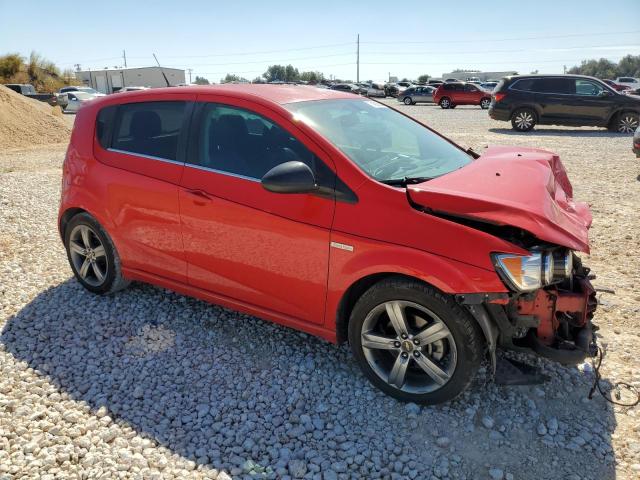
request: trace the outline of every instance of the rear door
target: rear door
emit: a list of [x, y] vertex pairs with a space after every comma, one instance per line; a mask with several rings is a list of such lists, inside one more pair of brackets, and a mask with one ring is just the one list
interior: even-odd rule
[[542, 121], [552, 123], [555, 121], [566, 123], [575, 123], [580, 121], [580, 115], [575, 111], [572, 98], [575, 94], [575, 80], [571, 78], [559, 77], [548, 77], [536, 79], [531, 89], [536, 92], [536, 100], [540, 107]]
[[114, 168], [106, 172], [107, 195], [104, 200], [117, 232], [118, 250], [127, 268], [140, 270], [186, 283], [186, 269], [179, 216], [178, 187], [184, 168], [184, 148], [194, 96], [182, 95], [165, 96], [162, 100], [127, 103], [103, 108], [98, 116], [97, 138], [94, 154], [98, 160]]
[[180, 189], [180, 205], [189, 283], [227, 298], [308, 322], [321, 324], [323, 320], [327, 284], [330, 232], [336, 200], [309, 194], [280, 194], [266, 191], [259, 182], [262, 176], [274, 166], [287, 161], [301, 161], [310, 166], [317, 176], [334, 176], [334, 168], [327, 156], [285, 120], [264, 107], [245, 102], [212, 95], [198, 96], [198, 108], [186, 166]]

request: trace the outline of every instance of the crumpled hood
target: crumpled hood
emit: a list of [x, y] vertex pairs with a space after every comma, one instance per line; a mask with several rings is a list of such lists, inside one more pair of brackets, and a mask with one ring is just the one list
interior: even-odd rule
[[483, 221], [498, 225], [514, 226], [529, 232], [539, 239], [583, 252], [589, 253], [588, 230], [593, 220], [587, 204], [573, 201], [572, 187], [558, 155], [541, 149], [509, 147], [490, 147], [475, 161], [459, 170], [427, 182], [408, 186], [408, 195], [413, 202], [428, 210], [449, 215]]

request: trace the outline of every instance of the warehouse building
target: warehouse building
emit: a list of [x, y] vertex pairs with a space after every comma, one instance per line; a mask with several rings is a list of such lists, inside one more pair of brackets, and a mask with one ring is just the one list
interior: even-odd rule
[[180, 69], [169, 68], [153, 66], [154, 67], [128, 68], [109, 69], [99, 70], [88, 70], [75, 72], [77, 79], [87, 86], [89, 86], [102, 93], [108, 94], [116, 92], [122, 88], [131, 86], [152, 87], [166, 87], [168, 82], [169, 86], [174, 86], [185, 83], [185, 71]]
[[455, 71], [457, 72], [445, 73], [442, 74], [442, 79], [449, 79], [453, 78], [461, 81], [465, 81], [471, 78], [476, 77], [481, 81], [495, 80], [499, 80], [506, 76], [517, 75], [516, 71], [488, 72], [472, 71]]

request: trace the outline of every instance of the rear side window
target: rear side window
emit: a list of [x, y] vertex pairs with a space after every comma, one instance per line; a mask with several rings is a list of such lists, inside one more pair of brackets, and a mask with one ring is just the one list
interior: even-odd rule
[[544, 93], [569, 94], [575, 94], [575, 80], [568, 78], [559, 78], [552, 77], [546, 78], [536, 79], [533, 86], [533, 90], [537, 92]]
[[[510, 88], [515, 90], [526, 91], [531, 91], [535, 81], [535, 79], [521, 79], [516, 81], [512, 84]], [[496, 88], [496, 92], [500, 90], [504, 84], [504, 80], [502, 80]]]
[[301, 161], [315, 171], [319, 160], [300, 142], [279, 126], [259, 115], [243, 109], [215, 104], [205, 104], [200, 117], [198, 137], [198, 165], [218, 171], [260, 180], [271, 168], [288, 161]]
[[112, 135], [111, 148], [125, 152], [144, 155], [162, 159], [177, 160], [178, 143], [185, 112], [186, 102], [180, 101], [168, 101], [166, 102], [149, 102], [122, 104], [117, 107]]

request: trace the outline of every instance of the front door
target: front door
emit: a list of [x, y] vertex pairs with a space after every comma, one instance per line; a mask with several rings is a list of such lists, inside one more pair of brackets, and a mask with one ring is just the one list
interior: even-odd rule
[[280, 163], [296, 160], [307, 164], [315, 171], [331, 163], [313, 146], [313, 151], [294, 136], [275, 122], [287, 123], [268, 110], [255, 111], [215, 102], [215, 96], [204, 96], [198, 107], [180, 192], [180, 205], [184, 246], [188, 265], [188, 281], [192, 285], [235, 300], [302, 320], [320, 324], [323, 320], [327, 282], [330, 234], [335, 202], [332, 198], [323, 198], [309, 194], [282, 194], [269, 192], [262, 187], [260, 180], [265, 173]]

